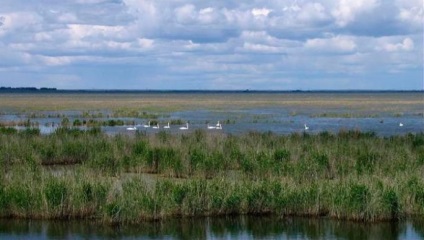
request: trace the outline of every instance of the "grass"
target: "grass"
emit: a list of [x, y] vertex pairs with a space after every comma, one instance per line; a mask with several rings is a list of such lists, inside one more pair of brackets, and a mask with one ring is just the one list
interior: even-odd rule
[[146, 118], [155, 118], [164, 113], [175, 111], [199, 109], [210, 110], [241, 109], [263, 107], [282, 107], [290, 109], [295, 115], [299, 110], [307, 108], [319, 108], [325, 113], [332, 112], [336, 109], [343, 109], [360, 114], [379, 113], [401, 113], [405, 112], [422, 113], [423, 98], [421, 93], [377, 93], [373, 94], [365, 93], [283, 93], [270, 94], [266, 93], [232, 94], [223, 93], [219, 94], [195, 94], [191, 93], [183, 94], [174, 94], [170, 93], [160, 94], [142, 94], [5, 94], [1, 95], [0, 109], [15, 109], [28, 112], [41, 111], [58, 111], [73, 110], [82, 111], [84, 117], [96, 117], [103, 109], [117, 116], [130, 116]]
[[141, 221], [179, 216], [209, 216], [235, 214], [263, 214], [313, 216], [329, 216], [334, 218], [367, 221], [394, 220], [413, 215], [424, 216], [424, 134], [412, 134], [382, 138], [372, 133], [364, 133], [357, 131], [342, 131], [336, 134], [325, 132], [316, 135], [304, 134], [280, 135], [252, 132], [237, 136], [214, 133], [198, 130], [184, 134], [171, 134], [163, 131], [153, 135], [138, 133], [132, 137], [124, 135], [110, 136], [104, 134], [97, 128], [86, 131], [69, 128], [60, 128], [52, 135], [42, 135], [35, 129], [19, 131], [9, 128], [0, 128], [0, 216], [7, 217], [55, 219], [83, 218], [94, 219], [112, 223], [136, 223]]

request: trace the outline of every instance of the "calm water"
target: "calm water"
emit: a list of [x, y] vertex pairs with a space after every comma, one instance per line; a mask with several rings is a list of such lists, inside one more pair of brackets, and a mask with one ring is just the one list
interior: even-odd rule
[[176, 219], [159, 222], [149, 222], [131, 226], [112, 226], [85, 221], [39, 221], [17, 220], [0, 220], [0, 239], [362, 239], [424, 239], [424, 221], [404, 221], [397, 223], [379, 223], [369, 224], [345, 221], [338, 221], [326, 219], [315, 219], [295, 218], [281, 219], [270, 217], [229, 217], [223, 218]]
[[[158, 121], [162, 124], [161, 129], [164, 130], [163, 125], [173, 119], [179, 119], [190, 123], [189, 130], [200, 129], [207, 129], [207, 122], [214, 126], [219, 120], [223, 126], [222, 132], [236, 134], [240, 134], [252, 131], [266, 132], [269, 131], [279, 134], [288, 134], [296, 132], [304, 132], [304, 123], [309, 127], [308, 132], [312, 133], [316, 133], [324, 131], [335, 132], [342, 130], [359, 130], [364, 132], [369, 131], [375, 132], [381, 136], [400, 135], [408, 133], [417, 133], [424, 132], [424, 120], [423, 116], [405, 113], [401, 116], [383, 115], [376, 117], [354, 117], [350, 118], [342, 117], [315, 117], [313, 110], [308, 110], [307, 113], [297, 113], [293, 115], [292, 111], [285, 109], [270, 108], [268, 109], [255, 109], [231, 111], [192, 111], [174, 112], [165, 118], [159, 118]], [[53, 132], [60, 123], [63, 118], [31, 118], [30, 121], [39, 123], [39, 128], [43, 134], [48, 134]], [[141, 127], [147, 123], [148, 119], [130, 118], [112, 118], [115, 119], [120, 119], [126, 122], [135, 122], [139, 131], [149, 133], [153, 133], [159, 131], [157, 129]], [[15, 121], [26, 121], [29, 116], [13, 114], [4, 114], [0, 116], [0, 122]], [[129, 126], [118, 126], [114, 127], [102, 127], [103, 131], [112, 135], [120, 133], [129, 133], [126, 129]], [[85, 119], [76, 117], [78, 112], [60, 112], [68, 116], [71, 122], [75, 119]], [[175, 125], [166, 131], [176, 132], [180, 132], [179, 125]], [[111, 118], [98, 118], [95, 120], [108, 120]], [[339, 110], [336, 114], [344, 114], [343, 110]], [[49, 126], [54, 122], [56, 127]], [[402, 128], [398, 125], [402, 123]], [[208, 130], [211, 131], [219, 131], [217, 130]]]

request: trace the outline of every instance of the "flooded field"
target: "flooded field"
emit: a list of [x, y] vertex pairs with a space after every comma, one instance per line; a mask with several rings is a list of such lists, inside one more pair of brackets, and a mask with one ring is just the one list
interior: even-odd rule
[[[65, 117], [71, 127], [76, 121], [82, 123], [74, 126], [85, 129], [88, 125], [81, 124], [92, 121], [100, 122], [103, 131], [109, 134], [128, 133], [127, 128], [135, 126], [139, 132], [153, 133], [162, 130], [174, 132], [180, 132], [179, 128], [189, 122], [189, 130], [213, 128], [219, 121], [222, 126], [222, 132], [234, 134], [239, 134], [251, 131], [265, 132], [269, 131], [279, 134], [287, 134], [306, 131], [316, 133], [324, 131], [335, 132], [342, 130], [350, 130], [371, 131], [383, 136], [396, 135], [410, 133], [418, 133], [424, 131], [424, 103], [423, 94], [419, 92], [389, 93], [376, 93], [213, 93], [168, 93], [112, 94], [2, 94], [0, 105], [0, 124], [23, 128], [30, 125], [39, 127], [42, 133], [47, 134], [52, 132], [63, 123]], [[156, 126], [144, 127], [150, 121], [154, 122]], [[110, 124], [111, 121], [120, 121], [120, 124]], [[162, 128], [170, 122], [170, 128]]]

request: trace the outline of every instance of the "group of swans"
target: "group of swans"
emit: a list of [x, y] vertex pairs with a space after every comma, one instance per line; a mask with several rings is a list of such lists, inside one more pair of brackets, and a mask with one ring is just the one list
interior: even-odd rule
[[[137, 130], [137, 127], [135, 126], [131, 127], [128, 127], [126, 128], [127, 130], [132, 131]], [[150, 120], [148, 123], [143, 125], [144, 128], [149, 128], [151, 127]], [[186, 130], [190, 127], [188, 127], [188, 123], [185, 125], [187, 126], [183, 126], [179, 128], [182, 130]], [[160, 129], [160, 126], [158, 122], [155, 126], [152, 126], [153, 129]], [[168, 121], [167, 125], [163, 126], [164, 129], [170, 129], [170, 124]]]
[[[222, 126], [219, 120], [215, 126], [207, 124], [207, 129], [213, 130], [214, 129], [222, 130]], [[189, 125], [187, 122], [186, 125], [179, 128], [181, 130], [187, 130], [189, 129]], [[128, 127], [127, 130], [132, 131], [137, 130], [137, 127], [135, 126], [131, 127]], [[162, 127], [165, 129], [170, 129], [170, 124], [168, 121], [168, 124]], [[150, 126], [150, 122], [149, 120], [148, 124], [143, 125], [144, 128], [149, 128]], [[305, 123], [304, 126], [304, 131], [310, 130], [309, 129], [309, 125], [308, 127]], [[154, 129], [159, 129], [160, 127], [158, 122], [157, 125], [152, 127]], [[399, 127], [403, 127], [404, 125], [403, 123], [399, 123]]]
[[218, 130], [222, 129], [222, 126], [220, 122], [218, 121], [216, 125], [214, 126], [210, 126], [208, 122], [207, 127], [207, 129], [218, 129]]
[[[222, 124], [218, 121], [216, 125], [214, 126], [210, 126], [208, 122], [207, 129], [222, 129]], [[187, 130], [189, 129], [189, 125], [187, 122], [185, 126], [182, 126], [178, 128], [181, 130]], [[131, 127], [127, 127], [127, 130], [132, 131], [137, 130], [137, 127], [135, 126]], [[150, 120], [148, 123], [143, 125], [144, 128], [149, 128], [151, 127]], [[158, 122], [155, 126], [152, 126], [153, 129], [160, 129], [160, 126]], [[170, 124], [168, 121], [167, 125], [163, 126], [164, 129], [170, 129]]]

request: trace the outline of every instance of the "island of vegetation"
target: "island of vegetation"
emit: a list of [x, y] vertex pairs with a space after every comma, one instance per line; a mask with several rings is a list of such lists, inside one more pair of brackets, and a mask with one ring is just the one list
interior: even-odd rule
[[277, 135], [270, 132], [263, 133], [249, 132], [242, 135], [235, 135], [197, 130], [187, 133], [173, 134], [163, 131], [153, 134], [137, 132], [133, 135], [108, 136], [97, 128], [92, 128], [86, 131], [70, 128], [59, 128], [51, 135], [41, 135], [38, 129], [29, 128], [20, 131], [3, 126], [0, 130], [0, 216], [7, 218], [56, 219], [91, 219], [104, 222], [121, 224], [178, 217], [254, 214], [268, 214], [280, 216], [327, 216], [332, 218], [365, 221], [394, 220], [414, 216], [424, 217], [424, 134], [409, 134], [401, 136], [381, 137], [369, 132], [341, 131], [337, 133], [323, 132], [318, 134], [298, 133], [287, 135]]

